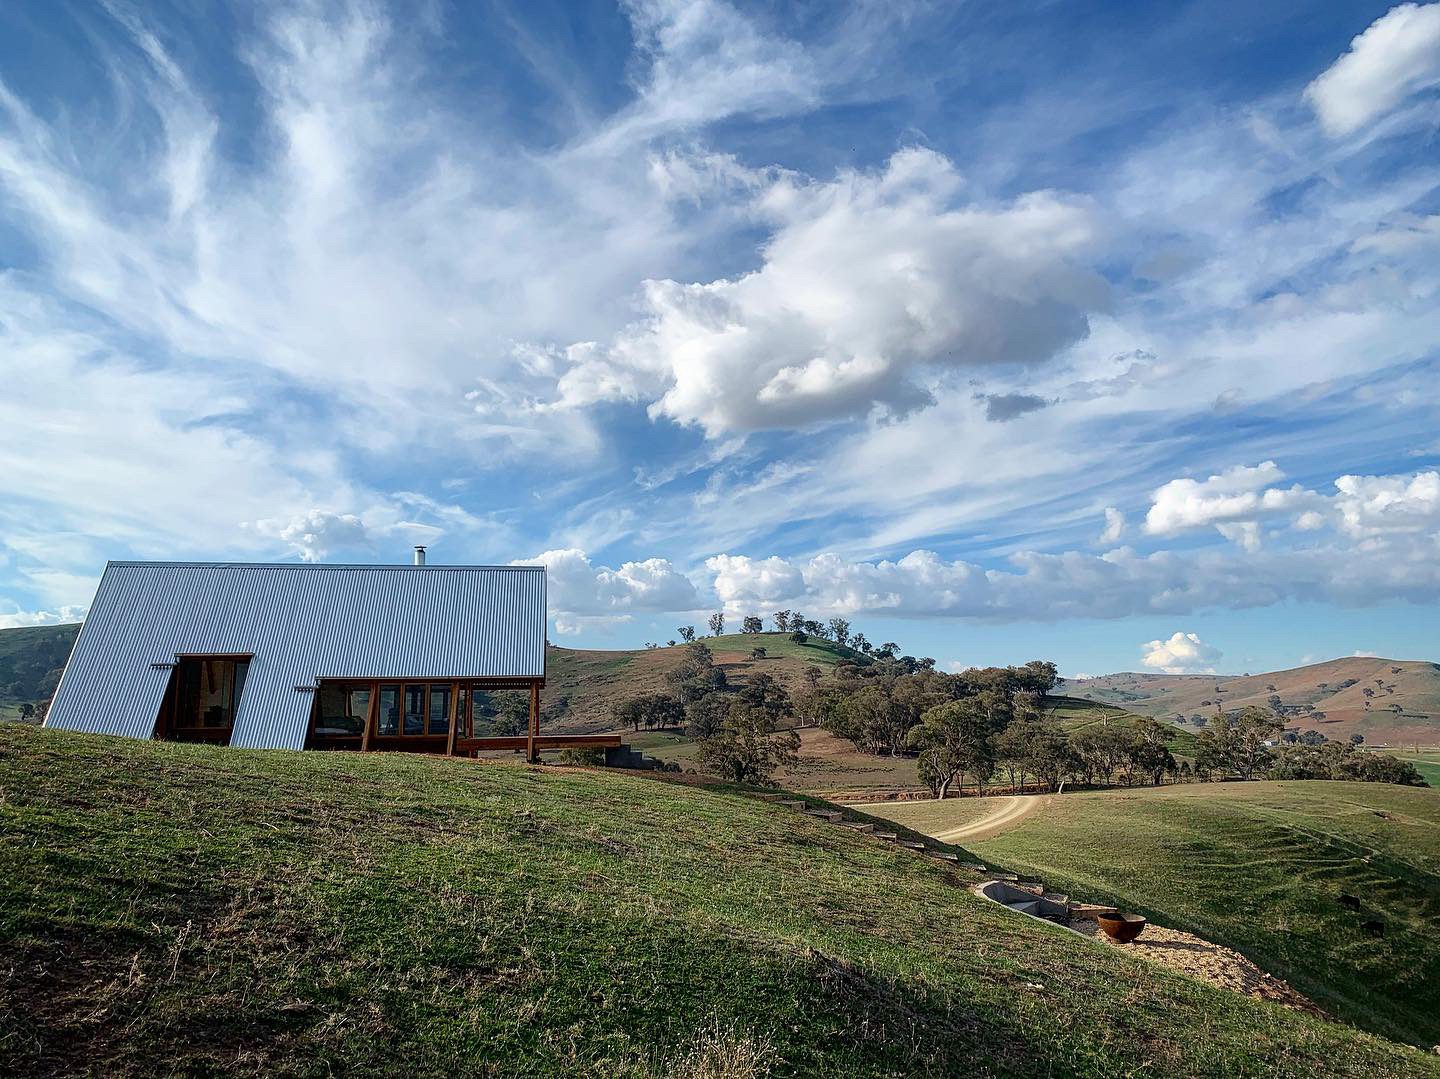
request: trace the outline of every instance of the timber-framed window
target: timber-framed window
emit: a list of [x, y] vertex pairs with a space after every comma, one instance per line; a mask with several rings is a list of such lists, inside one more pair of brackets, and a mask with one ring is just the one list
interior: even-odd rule
[[177, 655], [157, 719], [155, 737], [166, 740], [228, 744], [252, 657], [252, 654]]

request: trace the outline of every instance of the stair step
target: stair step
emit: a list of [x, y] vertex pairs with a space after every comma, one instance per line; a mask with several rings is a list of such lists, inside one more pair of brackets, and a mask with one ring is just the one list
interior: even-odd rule
[[875, 832], [873, 836], [886, 840], [895, 840], [899, 838], [898, 833], [888, 832]]
[[900, 840], [900, 845], [910, 849], [919, 850], [925, 850], [926, 848], [924, 843], [922, 842], [907, 840]]
[[792, 799], [784, 799], [779, 802], [780, 805], [794, 809], [802, 809], [807, 807], [808, 803], [802, 800]]
[[973, 871], [982, 873], [987, 872], [987, 868], [984, 864], [972, 862], [961, 862], [962, 867]]
[[819, 809], [808, 809], [807, 814], [833, 822], [843, 821], [844, 817], [843, 812]]
[[861, 832], [874, 832], [876, 828], [876, 824], [856, 821], [847, 821], [843, 822], [846, 827]]
[[959, 856], [951, 852], [932, 849], [928, 852], [943, 860], [954, 863], [959, 863]]
[[994, 879], [1009, 882], [1015, 882], [1019, 879], [1017, 874], [1011, 873], [993, 873]]

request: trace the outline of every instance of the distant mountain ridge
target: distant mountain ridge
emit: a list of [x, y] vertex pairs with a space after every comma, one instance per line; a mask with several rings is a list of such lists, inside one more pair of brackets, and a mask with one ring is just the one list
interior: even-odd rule
[[1196, 716], [1206, 720], [1218, 708], [1229, 713], [1252, 705], [1274, 709], [1284, 717], [1288, 730], [1316, 730], [1335, 740], [1359, 732], [1369, 744], [1440, 744], [1440, 664], [1417, 660], [1396, 660], [1379, 657], [1346, 657], [1291, 669], [1250, 675], [1175, 675], [1126, 672], [1064, 682], [1063, 689], [1069, 695], [1120, 706], [1157, 717], [1194, 723]]

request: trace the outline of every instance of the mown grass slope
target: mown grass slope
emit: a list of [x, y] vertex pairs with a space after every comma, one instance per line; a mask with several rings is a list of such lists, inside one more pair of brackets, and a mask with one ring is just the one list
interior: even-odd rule
[[[971, 844], [977, 852], [1086, 898], [1109, 901], [1236, 948], [1337, 1015], [1377, 1032], [1430, 1047], [1440, 1041], [1440, 795], [1433, 790], [1338, 782], [1261, 782], [1213, 784], [1061, 795], [1051, 799], [1011, 831]], [[1336, 901], [1341, 892], [1361, 898], [1363, 914], [1346, 910]], [[1375, 940], [1360, 925], [1371, 918], [1385, 922], [1385, 938]]]
[[257, 1074], [686, 1074], [708, 1040], [740, 1045], [775, 1074], [1438, 1074], [1440, 1061], [1364, 1034], [1193, 983], [973, 898], [952, 868], [742, 795], [605, 772], [564, 772], [410, 756], [259, 752], [111, 740], [4, 724], [0, 745], [0, 1071], [37, 1075], [83, 1072], [112, 1075], [221, 1071]]

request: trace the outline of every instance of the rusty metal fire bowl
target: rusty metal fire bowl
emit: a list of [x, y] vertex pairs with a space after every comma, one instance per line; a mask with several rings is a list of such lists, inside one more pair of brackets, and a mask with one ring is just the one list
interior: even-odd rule
[[1118, 943], [1130, 943], [1140, 936], [1147, 923], [1147, 919], [1140, 915], [1125, 913], [1116, 913], [1112, 914], [1099, 914], [1097, 918], [1098, 924], [1105, 934]]

